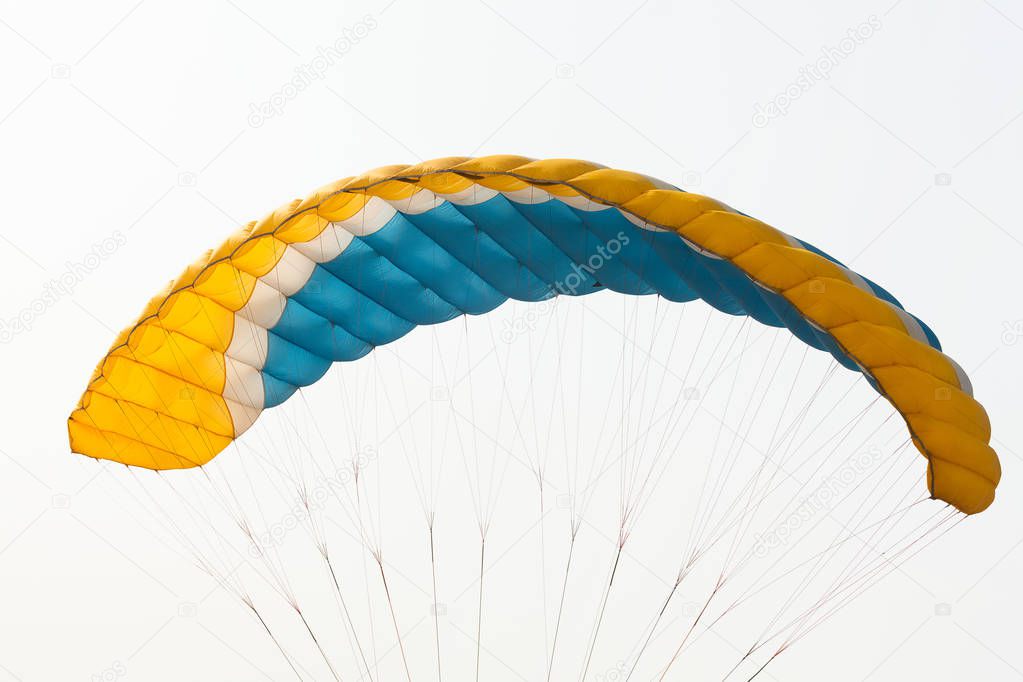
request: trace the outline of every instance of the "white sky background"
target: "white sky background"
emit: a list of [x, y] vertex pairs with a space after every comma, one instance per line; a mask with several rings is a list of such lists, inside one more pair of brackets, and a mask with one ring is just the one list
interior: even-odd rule
[[[1005, 473], [997, 502], [877, 588], [863, 617], [900, 623], [896, 636], [848, 642], [851, 663], [820, 659], [819, 670], [829, 679], [1023, 680], [1018, 624], [1023, 564], [1023, 429], [1019, 417], [1023, 371], [1023, 308], [1018, 299], [1023, 230], [1017, 219], [1023, 122], [1023, 11], [1007, 0], [863, 2], [513, 2], [385, 0], [346, 3], [178, 2], [0, 3], [0, 174], [5, 218], [0, 226], [0, 320], [9, 321], [36, 306], [29, 329], [4, 335], [0, 351], [0, 497], [0, 680], [90, 680], [112, 670], [128, 680], [217, 679], [228, 669], [249, 680], [244, 663], [199, 605], [207, 584], [181, 578], [185, 565], [164, 564], [103, 500], [95, 468], [68, 455], [65, 421], [93, 367], [119, 329], [180, 269], [239, 225], [334, 179], [381, 165], [452, 155], [513, 153], [536, 157], [577, 157], [648, 174], [711, 196], [816, 244], [890, 290], [937, 331], [947, 352], [962, 363], [990, 414]], [[375, 26], [335, 65], [256, 127], [251, 107], [274, 97], [318, 51], [361, 22]], [[754, 113], [799, 81], [800, 70], [875, 16], [870, 37], [836, 60], [830, 77], [802, 88], [782, 115], [754, 121]], [[79, 275], [70, 290], [38, 306], [46, 286], [70, 268]], [[113, 236], [119, 244], [94, 267], [82, 267], [97, 244]], [[792, 653], [813, 662], [813, 646]], [[883, 611], [897, 600], [898, 615]]]

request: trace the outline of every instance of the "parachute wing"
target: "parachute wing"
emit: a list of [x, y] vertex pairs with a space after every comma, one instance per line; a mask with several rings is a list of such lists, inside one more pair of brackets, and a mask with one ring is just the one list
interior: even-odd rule
[[560, 295], [583, 295], [605, 289], [632, 295], [656, 294], [671, 301], [702, 299], [718, 310], [789, 330], [803, 342], [832, 354], [842, 365], [862, 373], [905, 419], [912, 441], [927, 460], [930, 493], [970, 515], [990, 506], [1000, 475], [998, 457], [989, 445], [990, 424], [962, 369], [942, 352], [935, 334], [886, 291], [814, 247], [712, 199], [684, 191], [645, 176], [574, 160], [535, 160], [514, 156], [439, 159], [412, 166], [388, 166], [331, 184], [248, 225], [192, 265], [149, 302], [137, 321], [121, 333], [96, 369], [68, 424], [71, 450], [84, 455], [157, 470], [203, 466], [249, 427], [263, 410], [284, 402], [300, 387], [315, 383], [335, 361], [353, 361], [421, 326], [490, 311], [508, 299], [537, 301]]

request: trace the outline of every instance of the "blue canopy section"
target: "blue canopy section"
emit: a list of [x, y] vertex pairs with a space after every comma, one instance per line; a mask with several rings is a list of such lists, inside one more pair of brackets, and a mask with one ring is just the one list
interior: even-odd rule
[[[806, 344], [831, 353], [839, 363], [853, 370], [859, 369], [826, 334], [814, 328], [781, 296], [759, 287], [729, 262], [695, 250], [676, 234], [638, 228], [613, 207], [596, 211], [578, 210], [556, 199], [534, 204], [518, 204], [499, 194], [483, 203], [461, 206], [446, 202], [419, 214], [396, 213], [386, 225], [365, 237], [355, 237], [339, 256], [316, 267], [304, 287], [289, 298], [282, 316], [268, 334], [268, 355], [263, 370], [266, 408], [282, 403], [298, 388], [319, 380], [333, 362], [356, 360], [377, 346], [396, 340], [418, 325], [436, 324], [464, 314], [488, 313], [506, 300], [539, 301], [558, 295], [580, 296], [607, 289], [630, 295], [657, 295], [680, 302], [702, 298], [715, 308], [730, 315], [748, 315], [768, 326], [787, 327]], [[868, 281], [878, 296], [899, 305], [884, 289]], [[933, 347], [941, 349], [929, 327], [920, 323]], [[837, 261], [803, 241], [808, 250]]]

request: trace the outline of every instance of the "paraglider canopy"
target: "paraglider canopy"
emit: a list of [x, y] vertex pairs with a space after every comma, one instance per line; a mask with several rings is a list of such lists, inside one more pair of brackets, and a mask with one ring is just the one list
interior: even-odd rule
[[251, 426], [263, 410], [281, 404], [299, 388], [316, 382], [334, 361], [353, 361], [421, 326], [490, 311], [506, 300], [537, 301], [560, 295], [580, 296], [604, 289], [631, 295], [655, 294], [677, 303], [701, 298], [718, 310], [789, 330], [804, 343], [832, 354], [839, 363], [862, 374], [904, 417], [913, 444], [927, 458], [927, 483], [932, 495], [971, 515], [991, 505], [1001, 469], [990, 445], [990, 424], [962, 369], [941, 351], [936, 335], [885, 290], [809, 244], [713, 200], [644, 176], [574, 160], [535, 160], [514, 156], [439, 159], [411, 166], [387, 166], [335, 182], [244, 227], [192, 265], [149, 302], [137, 321], [122, 332], [97, 367], [69, 422], [71, 449], [84, 455], [157, 470], [202, 466]]

